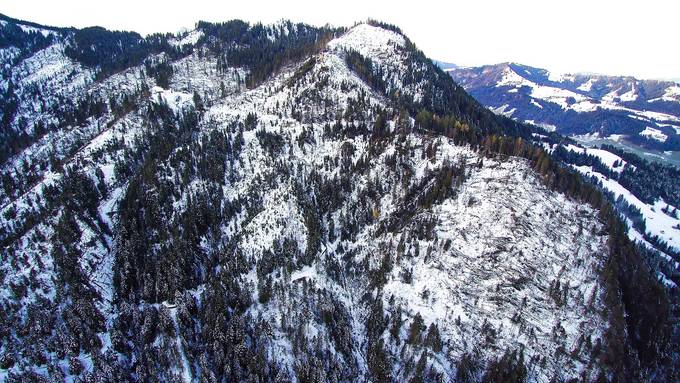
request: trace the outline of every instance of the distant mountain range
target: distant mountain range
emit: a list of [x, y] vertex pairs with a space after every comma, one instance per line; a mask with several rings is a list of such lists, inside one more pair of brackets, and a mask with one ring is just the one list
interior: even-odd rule
[[476, 67], [459, 67], [447, 71], [452, 77], [480, 102], [495, 112], [520, 121], [536, 124], [548, 130], [571, 136], [587, 136], [591, 138], [607, 138], [616, 142], [622, 141], [648, 149], [663, 151], [680, 151], [680, 86], [673, 81], [641, 80], [627, 76], [610, 76], [595, 74], [556, 74], [543, 69], [512, 63], [503, 63]]

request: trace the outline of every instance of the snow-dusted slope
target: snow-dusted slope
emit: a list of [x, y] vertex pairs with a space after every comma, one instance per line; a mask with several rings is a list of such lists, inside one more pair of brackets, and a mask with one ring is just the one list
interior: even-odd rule
[[[13, 81], [44, 84], [43, 94], [57, 108], [68, 100], [103, 99], [96, 113], [46, 133], [1, 165], [3, 177], [17, 186], [2, 193], [2, 245], [0, 306], [5, 325], [0, 328], [0, 381], [42, 378], [48, 380], [179, 381], [451, 381], [467, 375], [473, 381], [499, 373], [516, 373], [533, 382], [618, 376], [619, 360], [599, 362], [612, 354], [609, 341], [628, 342], [623, 332], [613, 333], [622, 317], [610, 281], [602, 275], [612, 262], [607, 226], [595, 208], [552, 190], [528, 159], [490, 153], [440, 134], [419, 132], [412, 117], [389, 96], [397, 91], [417, 99], [429, 97], [425, 75], [405, 82], [403, 70], [427, 72], [427, 62], [415, 62], [403, 34], [373, 24], [361, 24], [330, 37], [301, 59], [287, 62], [260, 83], [245, 87], [250, 67], [231, 64], [242, 58], [196, 43], [219, 39], [209, 25], [169, 42], [193, 50], [151, 56], [148, 61], [101, 79], [63, 54], [63, 42], [57, 41], [20, 62]], [[365, 57], [387, 87], [380, 91], [347, 63], [352, 51]], [[52, 108], [31, 110], [30, 96], [21, 96], [21, 116], [32, 121], [60, 119], [61, 112]], [[167, 85], [149, 74], [152, 63], [169, 63]], [[269, 42], [283, 37], [267, 27], [246, 25]], [[470, 133], [471, 127], [458, 121], [454, 137]], [[633, 364], [631, 376], [642, 376]]]
[[[308, 288], [326, 291], [348, 315], [352, 332], [362, 332], [355, 325], [365, 321], [369, 313], [362, 298], [366, 287], [365, 275], [334, 282], [329, 264], [367, 264], [370, 269], [379, 268], [387, 255], [393, 265], [381, 296], [388, 313], [401, 307], [403, 338], [414, 316], [419, 312], [426, 326], [434, 323], [439, 327], [448, 357], [434, 361], [434, 368], [448, 380], [455, 375], [454, 363], [473, 344], [482, 344], [490, 332], [499, 338], [481, 349], [478, 357], [491, 360], [501, 350], [525, 347], [525, 358], [539, 360], [544, 353], [553, 354], [557, 347], [576, 348], [584, 332], [596, 343], [606, 325], [598, 315], [602, 290], [593, 271], [602, 266], [605, 237], [591, 234], [600, 230], [593, 211], [551, 193], [543, 187], [523, 160], [504, 162], [481, 159], [478, 154], [468, 148], [454, 146], [445, 140], [423, 141], [422, 137], [410, 136], [405, 139], [389, 143], [368, 172], [352, 177], [353, 193], [341, 208], [330, 215], [337, 222], [356, 213], [354, 206], [379, 212], [373, 222], [360, 231], [353, 240], [322, 241], [322, 252], [331, 258], [273, 278], [283, 286], [265, 306], [251, 309], [252, 315], [273, 324], [275, 348], [273, 354], [292, 369], [288, 354], [292, 346], [284, 328], [275, 324], [280, 317], [300, 318], [308, 333], [333, 342], [329, 329], [303, 313], [305, 297], [302, 292], [285, 286], [306, 281]], [[415, 175], [409, 184], [418, 185], [430, 174], [436, 174], [444, 164], [454, 164], [469, 169], [456, 197], [418, 215], [412, 224], [394, 232], [380, 235], [381, 228], [396, 219], [403, 205], [413, 203], [400, 193], [388, 193], [367, 206], [355, 198], [364, 194], [371, 180], [375, 180], [373, 186], [383, 190], [392, 190], [397, 180], [385, 163], [397, 150], [415, 150], [412, 159], [420, 159], [425, 145], [435, 145], [438, 154], [430, 160], [407, 160], [402, 165]], [[307, 247], [303, 213], [291, 192], [291, 185], [285, 184], [264, 192], [262, 209], [244, 228], [238, 247], [256, 256], [290, 235], [304, 253]], [[342, 146], [349, 144], [355, 148], [352, 163], [369, 154], [369, 143], [359, 138], [348, 141], [323, 139], [323, 121], [312, 123], [313, 145], [284, 147], [286, 169], [317, 169], [325, 179], [339, 173], [323, 171], [323, 163], [340, 156]], [[289, 88], [272, 94], [265, 91], [285, 83], [285, 77], [215, 106], [208, 113], [207, 120], [227, 120], [290, 101]], [[268, 176], [270, 158], [258, 144], [253, 132], [245, 132], [241, 173], [248, 175], [225, 192], [232, 198], [248, 193], [255, 178]], [[340, 105], [354, 93], [336, 93], [341, 84], [349, 82], [362, 91], [368, 91], [341, 63], [332, 51], [323, 53], [308, 78], [328, 73], [331, 84], [323, 90], [322, 97], [336, 97]], [[305, 130], [298, 122], [259, 112], [258, 119], [264, 131], [291, 136], [294, 143]], [[422, 220], [433, 220], [433, 233], [429, 239], [413, 240]], [[562, 367], [562, 361], [553, 360], [545, 370], [536, 371], [532, 379], [543, 380]], [[557, 302], [548, 293], [557, 282], [570, 286], [564, 290], [566, 303]], [[577, 376], [587, 367], [578, 362], [561, 373], [567, 376]], [[346, 361], [364, 374], [367, 367], [360, 361]], [[385, 333], [385, 342], [398, 354], [400, 349]], [[418, 347], [408, 347], [406, 357], [418, 355]], [[394, 376], [405, 379], [410, 375], [395, 369]], [[363, 344], [362, 336], [356, 333], [353, 345]], [[577, 225], [563, 225], [574, 217], [580, 217]], [[550, 215], [553, 226], [539, 224]], [[552, 334], [556, 328], [563, 332], [558, 341]], [[253, 272], [248, 278], [256, 285], [257, 281]], [[546, 270], [539, 277], [531, 270]], [[308, 90], [304, 85], [297, 91], [303, 94]], [[410, 243], [401, 250], [399, 243]], [[354, 354], [366, 352], [359, 347]]]
[[351, 29], [345, 34], [331, 41], [327, 44], [327, 48], [334, 51], [341, 49], [352, 49], [357, 51], [366, 57], [370, 57], [378, 64], [383, 66], [399, 64], [400, 50], [404, 50], [405, 42], [404, 37], [398, 33], [367, 24], [359, 24]]

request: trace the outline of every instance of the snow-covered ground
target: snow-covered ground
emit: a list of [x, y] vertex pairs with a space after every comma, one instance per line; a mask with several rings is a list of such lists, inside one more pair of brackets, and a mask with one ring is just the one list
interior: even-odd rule
[[680, 102], [680, 85], [675, 84], [677, 85], [665, 89], [664, 94], [659, 98], [648, 100], [648, 102], [655, 102], [660, 100], [664, 101], [673, 102]]
[[182, 47], [188, 45], [195, 45], [204, 34], [202, 30], [191, 30], [177, 38], [171, 39], [170, 44], [177, 47]]
[[[606, 237], [595, 235], [599, 226], [593, 211], [545, 189], [525, 161], [515, 159], [505, 162], [486, 159], [480, 169], [474, 168], [481, 158], [469, 148], [455, 146], [445, 140], [436, 140], [439, 149], [434, 160], [421, 159], [421, 148], [405, 164], [414, 174], [413, 184], [446, 163], [465, 163], [470, 172], [457, 195], [423, 214], [437, 217], [433, 239], [416, 241], [418, 247], [397, 250], [399, 242], [414, 243], [409, 232], [416, 226], [376, 236], [381, 223], [389, 222], [403, 203], [399, 194], [386, 193], [379, 201], [379, 218], [360, 233], [355, 240], [323, 243], [323, 252], [341, 262], [340, 247], [353, 252], [355, 262], [380, 265], [379, 254], [386, 253], [393, 257], [394, 266], [382, 294], [385, 307], [401, 306], [404, 320], [403, 334], [416, 313], [420, 313], [426, 324], [437, 323], [445, 341], [449, 361], [458, 358], [473, 344], [479, 344], [487, 331], [495, 331], [497, 337], [492, 349], [524, 346], [527, 359], [553, 353], [556, 347], [575, 348], [582, 334], [589, 334], [593, 342], [601, 336], [605, 325], [598, 313], [601, 290], [594, 270], [602, 264]], [[372, 93], [343, 63], [341, 46], [378, 57], [386, 57], [400, 43], [391, 32], [360, 25], [346, 35], [330, 43], [313, 68], [294, 88], [284, 86], [295, 68], [258, 88], [227, 99], [211, 108], [205, 116], [208, 121], [230, 121], [250, 113], [257, 113], [260, 129], [290, 137], [292, 143], [304, 130], [298, 121], [268, 113], [278, 104], [285, 110], [291, 102], [315, 87], [312, 79], [327, 78], [330, 82], [317, 99], [331, 98], [341, 106], [360, 92]], [[241, 246], [254, 254], [269, 248], [277, 238], [293, 236], [302, 252], [306, 247], [302, 214], [285, 184], [265, 193], [262, 211], [250, 220], [241, 237]], [[360, 300], [361, 279], [339, 283], [330, 278], [324, 262], [316, 262], [291, 273], [287, 283], [297, 287], [302, 281], [330, 294], [348, 310], [351, 324], [363, 323], [368, 313]], [[326, 161], [339, 155], [343, 142], [322, 138], [324, 121], [312, 122], [315, 144], [284, 146], [292, 169], [316, 169], [325, 177], [333, 177], [336, 171], [322, 168]], [[356, 192], [349, 197], [348, 205], [333, 214], [334, 219], [353, 214], [354, 199], [370, 180], [380, 180], [381, 188], [392, 189], [392, 176], [384, 161], [403, 146], [420, 148], [425, 145], [422, 137], [409, 136], [404, 143], [392, 142], [373, 163], [370, 173], [356, 176], [352, 183]], [[251, 182], [270, 173], [270, 160], [253, 135], [246, 131], [241, 173], [247, 175], [229, 191], [230, 198], [248, 191]], [[251, 309], [252, 315], [276, 324], [281, 316], [290, 317], [305, 300], [294, 287], [273, 297], [273, 302]], [[289, 356], [291, 345], [283, 329], [274, 324], [275, 350], [271, 355], [282, 363], [291, 363]], [[565, 305], [556, 310], [556, 303], [546, 292], [558, 282], [565, 286]], [[356, 150], [352, 157], [353, 163], [366, 155], [369, 147], [362, 138], [348, 140]], [[328, 329], [308, 318], [306, 330], [310, 336], [329, 337]], [[576, 361], [564, 371], [565, 376], [576, 376], [587, 366]], [[532, 380], [543, 381], [555, 365], [532, 371]], [[450, 378], [455, 372], [445, 358], [435, 364]], [[374, 46], [366, 40], [366, 31], [372, 31], [373, 41], [385, 41], [384, 45]], [[400, 276], [408, 270], [414, 279], [406, 284]], [[356, 345], [363, 342], [361, 332], [354, 331]], [[338, 91], [346, 83], [352, 84], [348, 93]], [[386, 68], [397, 68], [400, 62], [393, 59]], [[253, 270], [246, 278], [255, 284], [256, 278]], [[481, 353], [487, 358], [496, 353], [490, 349]], [[372, 98], [373, 104], [385, 104], [380, 98]], [[564, 225], [576, 217], [580, 224]], [[539, 276], [531, 270], [545, 270]], [[556, 328], [560, 337], [552, 335]]]
[[[645, 240], [644, 235], [656, 236], [674, 249], [680, 249], [680, 214], [676, 214], [676, 206], [671, 205], [659, 198], [652, 204], [645, 203], [638, 198], [616, 181], [596, 171], [590, 166], [571, 166], [586, 177], [594, 176], [601, 183], [604, 190], [613, 193], [615, 200], [621, 197], [630, 205], [640, 210], [646, 226], [646, 232], [642, 233], [632, 226], [632, 221], [626, 219], [630, 227], [629, 236], [631, 240], [644, 244], [653, 249], [652, 245]], [[619, 156], [603, 149], [582, 147], [569, 144], [563, 147], [567, 150], [594, 156], [604, 165], [615, 173], [620, 173], [627, 167], [635, 171], [635, 166], [629, 164]], [[676, 270], [680, 265], [675, 262], [665, 253], [659, 252], [661, 256], [672, 262]], [[545, 146], [549, 152], [554, 149], [549, 146]], [[668, 280], [667, 284], [674, 285], [672, 281]]]

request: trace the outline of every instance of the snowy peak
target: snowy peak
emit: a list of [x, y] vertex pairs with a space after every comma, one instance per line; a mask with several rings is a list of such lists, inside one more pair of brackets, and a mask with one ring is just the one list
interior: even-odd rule
[[497, 84], [505, 74], [512, 72], [512, 76], [518, 76], [525, 80], [544, 86], [551, 86], [567, 89], [591, 98], [602, 98], [606, 97], [611, 100], [616, 99], [621, 102], [632, 102], [643, 97], [648, 103], [662, 100], [665, 94], [667, 101], [677, 100], [678, 84], [669, 81], [647, 80], [640, 80], [630, 76], [611, 76], [592, 74], [574, 74], [548, 71], [548, 70], [515, 63], [508, 63], [456, 69], [451, 75], [456, 79], [460, 79], [462, 83], [473, 85], [477, 83], [486, 85]]
[[332, 50], [354, 50], [365, 56], [385, 62], [389, 59], [391, 54], [395, 54], [399, 50], [404, 48], [405, 44], [405, 38], [399, 33], [366, 23], [362, 23], [353, 27], [341, 36], [329, 42], [327, 46]]
[[502, 84], [506, 84], [516, 86], [523, 83], [548, 81], [549, 73], [544, 70], [510, 62], [507, 62], [498, 64], [475, 67], [459, 67], [449, 71], [454, 78], [463, 85], [472, 84], [475, 86], [493, 86]]
[[400, 80], [407, 67], [407, 60], [410, 54], [406, 50], [406, 40], [404, 36], [392, 30], [366, 23], [362, 23], [355, 26], [340, 36], [330, 41], [327, 45], [328, 50], [341, 57], [345, 57], [346, 52], [355, 52], [365, 59], [370, 60], [372, 69], [382, 72], [378, 74], [386, 84], [388, 90], [403, 86]]
[[508, 86], [515, 87], [530, 86], [534, 84], [528, 78], [527, 74], [532, 75], [528, 73], [519, 74], [525, 70], [520, 70], [516, 65], [512, 64], [502, 64], [500, 67], [502, 68], [501, 72], [502, 78], [494, 85], [499, 86]]

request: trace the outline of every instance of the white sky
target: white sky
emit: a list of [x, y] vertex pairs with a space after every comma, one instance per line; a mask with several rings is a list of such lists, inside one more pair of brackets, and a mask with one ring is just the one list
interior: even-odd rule
[[0, 0], [0, 12], [12, 17], [50, 25], [81, 27], [99, 25], [110, 29], [133, 30], [143, 34], [155, 32], [175, 32], [184, 27], [192, 27], [197, 20], [224, 21], [236, 18], [251, 21], [273, 22], [283, 18], [314, 24], [350, 25], [370, 17], [398, 25], [430, 58], [466, 65], [480, 65], [511, 61], [562, 72], [577, 72], [582, 71], [621, 75], [633, 75], [640, 78], [680, 78], [680, 1], [676, 0], [495, 0], [401, 1], [338, 0], [329, 2], [305, 0], [294, 1], [230, 0], [217, 1], [201, 0], [167, 1], [123, 0], [102, 1], [92, 0]]

